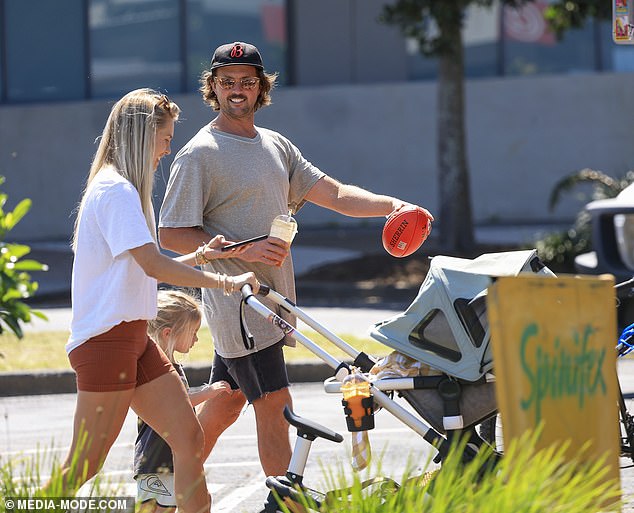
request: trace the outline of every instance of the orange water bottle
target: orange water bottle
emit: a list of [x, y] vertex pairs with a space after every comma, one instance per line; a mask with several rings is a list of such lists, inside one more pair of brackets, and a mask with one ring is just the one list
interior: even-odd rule
[[355, 471], [359, 471], [365, 468], [369, 464], [371, 456], [371, 449], [367, 429], [374, 429], [373, 401], [368, 380], [357, 369], [353, 367], [350, 374], [342, 381], [341, 390], [343, 394], [343, 403], [348, 430], [352, 432], [352, 466]]
[[364, 431], [374, 428], [373, 405], [373, 399], [370, 392], [370, 383], [357, 368], [353, 367], [350, 374], [343, 379], [341, 389], [343, 396], [342, 402], [346, 416], [348, 430], [352, 432], [359, 431]]

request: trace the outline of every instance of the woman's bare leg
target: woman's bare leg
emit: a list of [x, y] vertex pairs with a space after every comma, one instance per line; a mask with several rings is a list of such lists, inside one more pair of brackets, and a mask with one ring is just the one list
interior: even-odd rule
[[174, 484], [179, 513], [208, 513], [210, 509], [210, 496], [207, 489], [203, 466], [202, 456], [204, 439], [202, 429], [197, 419], [183, 384], [176, 373], [171, 372], [137, 388], [132, 401], [132, 408], [145, 422], [169, 444], [172, 451], [174, 464]]

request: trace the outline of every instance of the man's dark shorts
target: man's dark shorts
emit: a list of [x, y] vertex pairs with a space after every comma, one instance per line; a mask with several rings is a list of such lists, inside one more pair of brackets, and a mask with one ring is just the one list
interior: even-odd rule
[[215, 352], [211, 377], [211, 383], [223, 380], [228, 382], [233, 390], [240, 389], [250, 404], [267, 393], [273, 392], [289, 387], [289, 382], [283, 352], [284, 343], [282, 341], [263, 350], [238, 358], [223, 358]]

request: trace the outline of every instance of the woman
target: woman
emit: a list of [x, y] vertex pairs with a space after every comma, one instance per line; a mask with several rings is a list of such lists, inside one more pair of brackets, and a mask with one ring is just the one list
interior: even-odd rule
[[157, 281], [188, 287], [221, 287], [227, 295], [238, 291], [247, 282], [257, 290], [259, 286], [253, 272], [232, 277], [198, 270], [190, 266], [238, 254], [245, 249], [221, 252], [219, 248], [229, 243], [220, 235], [191, 254], [172, 259], [161, 254], [157, 246], [152, 200], [153, 176], [161, 158], [170, 153], [170, 146], [180, 109], [164, 95], [148, 89], [139, 89], [129, 93], [115, 104], [106, 123], [89, 175], [80, 206], [73, 239], [72, 311], [71, 334], [66, 348], [71, 364], [77, 375], [77, 397], [73, 437], [68, 457], [61, 469], [65, 492], [74, 492], [100, 469], [125, 420], [129, 407], [166, 440], [172, 450], [174, 462], [174, 485], [179, 511], [186, 513], [208, 512], [211, 507], [202, 462], [203, 434], [183, 385], [168, 358], [147, 335], [147, 321], [157, 316]]

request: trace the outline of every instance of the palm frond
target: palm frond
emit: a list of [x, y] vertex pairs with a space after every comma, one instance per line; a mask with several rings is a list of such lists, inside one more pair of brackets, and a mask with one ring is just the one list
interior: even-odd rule
[[562, 195], [582, 183], [588, 183], [593, 185], [595, 189], [595, 195], [606, 198], [615, 196], [624, 188], [622, 180], [614, 178], [601, 171], [588, 168], [584, 168], [565, 177], [555, 184], [549, 198], [549, 210], [552, 211], [558, 203]]

